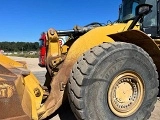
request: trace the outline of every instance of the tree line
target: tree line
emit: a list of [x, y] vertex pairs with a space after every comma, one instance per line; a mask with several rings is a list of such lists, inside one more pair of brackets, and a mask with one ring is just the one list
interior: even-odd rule
[[0, 42], [0, 50], [4, 50], [6, 52], [12, 52], [27, 51], [37, 51], [39, 48], [39, 43], [37, 42]]

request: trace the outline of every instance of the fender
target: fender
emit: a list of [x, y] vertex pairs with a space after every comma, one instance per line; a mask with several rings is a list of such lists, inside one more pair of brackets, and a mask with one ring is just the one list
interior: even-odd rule
[[160, 50], [159, 48], [153, 39], [143, 32], [139, 30], [131, 30], [127, 31], [114, 34], [107, 35], [115, 41], [120, 41], [134, 44], [140, 47], [146, 51], [150, 56], [153, 60], [157, 68], [158, 73], [160, 73]]

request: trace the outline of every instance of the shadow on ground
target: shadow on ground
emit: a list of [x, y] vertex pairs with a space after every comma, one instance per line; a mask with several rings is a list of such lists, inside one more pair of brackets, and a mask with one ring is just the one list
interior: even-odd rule
[[62, 103], [64, 104], [54, 113], [45, 119], [43, 120], [50, 120], [58, 114], [60, 119], [61, 120], [77, 120], [73, 113], [71, 109], [68, 101], [64, 102], [66, 103]]

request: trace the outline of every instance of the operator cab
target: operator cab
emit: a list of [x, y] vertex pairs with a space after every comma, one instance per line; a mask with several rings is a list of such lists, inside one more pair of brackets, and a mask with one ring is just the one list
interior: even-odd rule
[[160, 7], [157, 7], [160, 5], [159, 0], [158, 1], [156, 0], [123, 0], [119, 10], [119, 17], [118, 21], [121, 22], [126, 22], [130, 20], [133, 20], [135, 17], [136, 16], [135, 9], [139, 4], [149, 4], [153, 6], [152, 8], [152, 12], [151, 12], [145, 16], [144, 16], [141, 26], [141, 30], [143, 31], [151, 37], [154, 38], [160, 38], [160, 19], [159, 19], [160, 17], [158, 12], [160, 9]]

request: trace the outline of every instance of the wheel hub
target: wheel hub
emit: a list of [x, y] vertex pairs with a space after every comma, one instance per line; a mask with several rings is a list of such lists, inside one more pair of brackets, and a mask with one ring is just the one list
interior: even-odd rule
[[143, 100], [144, 92], [144, 87], [143, 82], [140, 76], [136, 73], [132, 71], [128, 71], [123, 73], [122, 73], [115, 78], [113, 80], [110, 86], [108, 94], [108, 100], [109, 106], [112, 112], [118, 116], [121, 117], [126, 117], [131, 115], [135, 113], [136, 111], [140, 106]]

